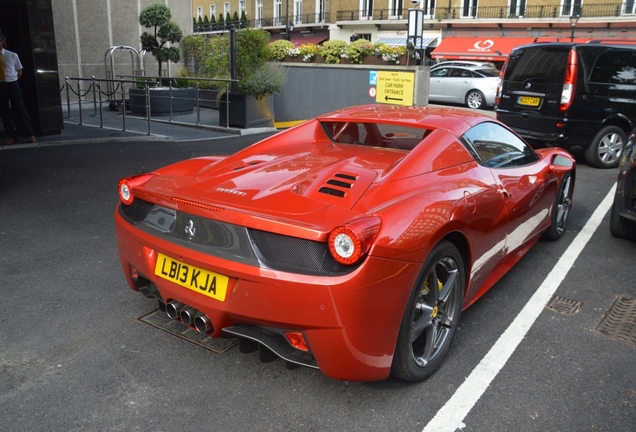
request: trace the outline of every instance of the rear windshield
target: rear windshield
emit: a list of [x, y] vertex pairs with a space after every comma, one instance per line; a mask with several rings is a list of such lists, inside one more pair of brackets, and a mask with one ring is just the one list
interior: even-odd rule
[[636, 50], [628, 51], [610, 51], [599, 55], [597, 59], [590, 75], [589, 83], [612, 84], [625, 84], [636, 85]]
[[505, 72], [504, 80], [522, 82], [529, 80], [551, 83], [563, 82], [569, 53], [569, 47], [565, 46], [556, 47], [552, 46], [534, 46], [532, 47], [524, 48], [513, 50], [509, 57]]
[[498, 77], [500, 73], [497, 69], [491, 68], [485, 68], [481, 69], [474, 69], [474, 71], [487, 77]]
[[347, 122], [321, 122], [324, 129], [332, 141], [344, 144], [356, 144], [385, 147], [404, 150], [411, 150], [424, 139], [429, 130], [420, 128], [390, 124], [358, 122], [351, 121]]

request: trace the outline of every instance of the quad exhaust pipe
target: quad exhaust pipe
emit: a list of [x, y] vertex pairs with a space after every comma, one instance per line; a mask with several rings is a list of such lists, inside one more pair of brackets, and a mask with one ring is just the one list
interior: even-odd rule
[[169, 318], [174, 319], [175, 319], [179, 318], [181, 310], [186, 306], [180, 302], [172, 301], [166, 305], [166, 312]]
[[187, 326], [194, 326], [195, 329], [201, 333], [206, 334], [212, 333], [214, 330], [211, 320], [203, 313], [182, 303], [176, 301], [172, 301], [166, 304], [166, 313], [170, 319], [177, 319]]

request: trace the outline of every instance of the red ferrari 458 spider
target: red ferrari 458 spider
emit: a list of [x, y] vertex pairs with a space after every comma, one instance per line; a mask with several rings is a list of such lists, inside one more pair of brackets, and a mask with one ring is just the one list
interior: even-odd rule
[[533, 150], [510, 129], [488, 116], [464, 109], [370, 105], [337, 110], [276, 134], [230, 156], [195, 158], [119, 181], [120, 202], [115, 213], [116, 238], [124, 274], [131, 288], [157, 300], [168, 316], [212, 337], [236, 337], [242, 352], [258, 351], [264, 361], [276, 354], [291, 366], [302, 365], [316, 368], [329, 377], [344, 380], [373, 381], [393, 376], [408, 381], [421, 381], [433, 373], [445, 359], [463, 311], [487, 291], [541, 237], [555, 240], [562, 236], [571, 205], [575, 176], [575, 161], [567, 152], [556, 148]]

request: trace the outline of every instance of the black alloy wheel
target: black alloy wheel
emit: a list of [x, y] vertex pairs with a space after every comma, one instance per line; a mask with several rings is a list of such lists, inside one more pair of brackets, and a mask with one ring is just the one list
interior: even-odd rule
[[391, 370], [392, 376], [408, 381], [415, 382], [424, 380], [437, 370], [443, 362], [448, 352], [460, 320], [465, 284], [465, 271], [461, 254], [453, 244], [447, 241], [442, 241], [433, 250], [424, 264], [410, 295], [401, 324]]
[[573, 189], [572, 175], [570, 173], [566, 173], [562, 180], [554, 203], [551, 212], [551, 224], [547, 231], [544, 233], [543, 238], [549, 240], [556, 240], [560, 239], [565, 231], [567, 221], [572, 201]]

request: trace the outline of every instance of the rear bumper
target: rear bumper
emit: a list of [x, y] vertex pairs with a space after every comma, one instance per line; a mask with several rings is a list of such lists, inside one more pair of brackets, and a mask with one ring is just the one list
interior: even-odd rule
[[[357, 269], [349, 274], [337, 276], [313, 276], [282, 272], [214, 257], [152, 236], [128, 223], [115, 211], [116, 239], [123, 271], [130, 287], [165, 303], [175, 301], [188, 306], [206, 315], [212, 323], [212, 337], [240, 336], [237, 329], [251, 332], [243, 337], [266, 345], [285, 331], [301, 332], [307, 342], [312, 360], [295, 362], [310, 366], [315, 365], [326, 375], [337, 379], [355, 381], [369, 381], [386, 379], [389, 375], [398, 331], [406, 302], [419, 268], [419, 264], [370, 257]], [[162, 253], [180, 261], [230, 277], [230, 283], [225, 301], [219, 301], [156, 276], [154, 271], [158, 253]], [[147, 284], [133, 281], [131, 274], [132, 266]], [[290, 347], [282, 347], [280, 353], [288, 352], [294, 358]], [[264, 339], [259, 340], [258, 332], [265, 333]]]
[[529, 141], [540, 142], [553, 146], [567, 149], [573, 146], [580, 146], [587, 148], [596, 134], [601, 129], [602, 125], [601, 121], [576, 120], [565, 118], [554, 118], [556, 117], [538, 119], [535, 113], [528, 113], [527, 116], [523, 113], [497, 109], [496, 115], [497, 119], [501, 121], [525, 139]]

